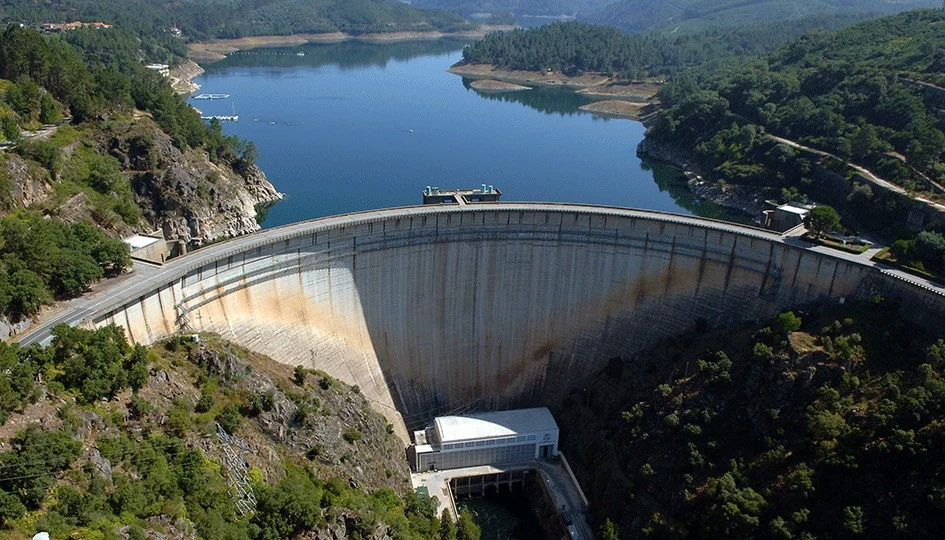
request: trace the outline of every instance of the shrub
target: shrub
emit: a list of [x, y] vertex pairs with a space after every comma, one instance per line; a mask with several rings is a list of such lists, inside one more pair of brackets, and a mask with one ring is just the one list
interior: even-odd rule
[[217, 416], [216, 420], [225, 431], [231, 434], [235, 433], [239, 425], [240, 417], [239, 408], [235, 405], [226, 405]]
[[791, 310], [778, 315], [776, 322], [776, 331], [783, 336], [785, 336], [800, 329], [802, 322], [801, 318], [796, 316]]
[[351, 427], [346, 429], [343, 433], [343, 437], [345, 441], [352, 444], [358, 441], [362, 438], [362, 433], [356, 428]]

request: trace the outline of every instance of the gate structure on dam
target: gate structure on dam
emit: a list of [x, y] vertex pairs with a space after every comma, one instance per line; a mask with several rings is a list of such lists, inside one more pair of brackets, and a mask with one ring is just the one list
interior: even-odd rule
[[287, 364], [315, 367], [359, 388], [392, 422], [405, 442], [409, 429], [421, 429], [435, 416], [464, 408], [499, 409], [555, 404], [614, 357], [630, 359], [666, 338], [692, 329], [698, 320], [716, 327], [764, 319], [800, 305], [880, 294], [901, 301], [904, 316], [925, 325], [945, 322], [945, 297], [850, 256], [826, 254], [787, 243], [776, 233], [728, 223], [648, 211], [560, 204], [497, 203], [485, 205], [408, 207], [337, 216], [270, 229], [197, 250], [137, 279], [126, 279], [121, 290], [51, 320], [24, 341], [40, 340], [54, 321], [97, 326], [115, 324], [124, 327], [133, 341], [148, 344], [176, 332], [183, 323], [196, 332], [211, 332]]

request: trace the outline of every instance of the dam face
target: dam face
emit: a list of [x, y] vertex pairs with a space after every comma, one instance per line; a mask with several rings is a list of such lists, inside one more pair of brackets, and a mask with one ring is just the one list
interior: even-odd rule
[[777, 235], [734, 225], [657, 213], [563, 205], [500, 204], [464, 207], [416, 207], [342, 216], [265, 231], [270, 237], [237, 239], [233, 248], [195, 266], [181, 264], [183, 270], [132, 299], [110, 307], [91, 320], [97, 326], [113, 323], [125, 327], [134, 342], [151, 343], [181, 329], [218, 333], [225, 338], [288, 364], [318, 368], [355, 386], [394, 422], [400, 435], [442, 412], [558, 403], [586, 377], [602, 368], [612, 357], [632, 358], [665, 338], [691, 329], [702, 318], [713, 327], [766, 318], [798, 305], [845, 296], [868, 298], [877, 292], [907, 298], [918, 312], [943, 314], [942, 296], [887, 276], [872, 267], [787, 245]]

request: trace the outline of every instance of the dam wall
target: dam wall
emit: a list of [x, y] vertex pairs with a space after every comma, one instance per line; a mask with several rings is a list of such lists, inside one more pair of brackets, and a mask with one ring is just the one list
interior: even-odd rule
[[902, 311], [922, 321], [945, 314], [945, 296], [906, 282], [865, 264], [789, 245], [776, 234], [736, 225], [660, 213], [568, 205], [500, 204], [461, 207], [415, 207], [333, 217], [265, 231], [183, 257], [155, 280], [89, 317], [87, 324], [124, 326], [134, 342], [149, 344], [181, 329], [214, 333], [285, 363], [316, 368], [356, 386], [404, 434], [440, 413], [558, 403], [587, 376], [603, 368], [612, 357], [632, 358], [666, 338], [691, 329], [701, 318], [714, 327], [764, 319], [805, 303], [885, 294], [922, 308]]

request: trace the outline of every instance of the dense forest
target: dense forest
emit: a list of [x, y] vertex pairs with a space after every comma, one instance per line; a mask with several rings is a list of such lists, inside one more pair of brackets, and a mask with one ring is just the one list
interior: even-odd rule
[[[467, 512], [460, 517], [458, 534], [451, 518], [440, 519], [431, 499], [407, 488], [403, 457], [386, 421], [371, 409], [356, 387], [350, 388], [320, 372], [289, 368], [207, 336], [199, 343], [179, 337], [150, 349], [128, 344], [121, 329], [112, 327], [91, 331], [57, 326], [49, 347], [0, 345], [0, 427], [27, 409], [50, 409], [50, 418], [14, 432], [0, 455], [0, 536], [26, 539], [38, 531], [48, 531], [53, 538], [152, 538], [156, 530], [172, 538], [245, 539], [291, 538], [320, 528], [350, 538], [388, 534], [398, 539], [478, 539], [478, 529]], [[234, 473], [217, 434], [221, 429], [245, 446], [248, 441], [261, 450], [247, 476], [256, 501], [252, 513], [245, 515], [237, 507], [237, 492], [231, 487]]]
[[814, 29], [836, 29], [859, 22], [863, 16], [845, 15], [807, 17], [792, 21], [710, 29], [699, 32], [627, 36], [612, 28], [575, 22], [557, 23], [530, 29], [492, 34], [464, 49], [464, 60], [471, 63], [487, 63], [515, 69], [540, 71], [547, 68], [575, 75], [583, 71], [607, 72], [638, 79], [646, 76], [661, 77], [692, 69], [711, 70], [729, 65], [742, 59], [768, 52]]
[[[764, 57], [731, 68], [679, 78], [664, 87], [659, 94], [665, 112], [649, 133], [651, 137], [694, 149], [700, 161], [715, 175], [728, 181], [786, 189], [792, 196], [820, 195], [812, 183], [819, 165], [849, 177], [850, 189], [844, 208], [873, 229], [885, 229], [893, 235], [906, 224], [902, 199], [875, 200], [872, 188], [855, 172], [846, 172], [843, 163], [851, 161], [910, 191], [939, 196], [937, 185], [945, 181], [945, 138], [939, 112], [945, 108], [942, 73], [945, 68], [945, 11], [927, 10], [891, 16], [832, 33], [814, 32]], [[820, 155], [769, 138], [775, 135], [835, 156], [825, 161]]]
[[911, 9], [936, 7], [941, 4], [936, 0], [903, 0], [894, 2], [878, 0], [664, 0], [415, 0], [411, 3], [416, 6], [444, 9], [467, 15], [484, 12], [489, 13], [509, 12], [519, 15], [546, 16], [575, 15], [583, 22], [616, 27], [628, 34], [659, 32], [687, 33], [709, 29], [751, 25], [775, 21], [784, 22], [807, 18], [838, 15], [855, 17], [878, 16]]
[[893, 538], [939, 538], [941, 517], [945, 507], [945, 473], [939, 457], [945, 446], [945, 343], [898, 319], [895, 304], [878, 297], [871, 303], [842, 307], [821, 305], [783, 314], [762, 325], [712, 332], [705, 329], [672, 340], [634, 359], [615, 358], [587, 389], [575, 392], [560, 412], [564, 448], [594, 502], [599, 522], [609, 518], [623, 538]]
[[468, 28], [466, 21], [456, 14], [437, 10], [420, 10], [403, 3], [383, 0], [209, 0], [198, 2], [179, 2], [168, 0], [130, 0], [119, 2], [100, 0], [69, 0], [36, 2], [21, 0], [3, 0], [0, 4], [0, 20], [5, 22], [35, 24], [50, 21], [56, 22], [64, 20], [103, 21], [134, 32], [175, 39], [167, 30], [172, 25], [180, 28], [187, 37], [198, 40], [263, 35], [277, 35], [342, 31], [355, 34], [373, 32], [439, 30], [447, 31]]
[[539, 16], [549, 16], [572, 15], [579, 13], [591, 13], [600, 10], [615, 1], [613, 0], [413, 0], [411, 4], [421, 7], [435, 8], [453, 11], [467, 16], [474, 13], [494, 13], [508, 12], [513, 14]]
[[741, 26], [774, 21], [787, 21], [822, 15], [883, 15], [911, 9], [937, 7], [942, 4], [936, 0], [906, 0], [894, 2], [882, 0], [670, 0], [663, 1], [642, 0], [617, 0], [598, 12], [585, 15], [581, 19], [587, 22], [614, 26], [630, 34], [642, 33], [654, 30], [673, 31], [697, 31], [709, 28]]

